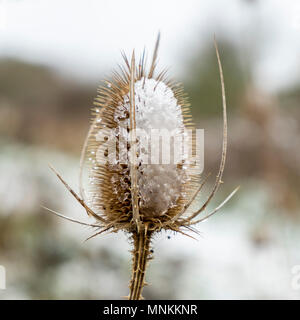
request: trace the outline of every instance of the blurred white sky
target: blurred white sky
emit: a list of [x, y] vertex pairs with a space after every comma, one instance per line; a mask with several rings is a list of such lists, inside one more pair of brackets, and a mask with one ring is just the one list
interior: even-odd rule
[[162, 31], [162, 40], [160, 54], [160, 60], [163, 65], [171, 66], [171, 73], [176, 76], [183, 74], [185, 63], [195, 50], [203, 45], [206, 39], [210, 39], [213, 45], [213, 34], [224, 35], [234, 42], [245, 45], [244, 55], [253, 43], [257, 43], [260, 49], [255, 56], [255, 75], [257, 83], [267, 89], [274, 90], [288, 85], [299, 78], [300, 68], [300, 0], [213, 0], [209, 1], [185, 0], [178, 1], [173, 0], [46, 0], [0, 0], [0, 56], [16, 56], [23, 59], [53, 66], [70, 75], [75, 75], [84, 80], [100, 78], [103, 71], [108, 72], [120, 61], [120, 48], [129, 54], [134, 46], [139, 53], [145, 47], [152, 49], [158, 30]]

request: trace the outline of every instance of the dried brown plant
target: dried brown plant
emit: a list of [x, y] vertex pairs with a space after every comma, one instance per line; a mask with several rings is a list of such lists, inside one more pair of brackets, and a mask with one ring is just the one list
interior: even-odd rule
[[[233, 196], [237, 189], [232, 192], [222, 203], [209, 213], [204, 216], [200, 217], [216, 193], [222, 181], [222, 177], [225, 165], [227, 145], [227, 123], [225, 91], [222, 67], [216, 42], [215, 45], [221, 83], [223, 112], [223, 142], [220, 166], [215, 182], [211, 191], [205, 202], [197, 210], [190, 212], [190, 208], [208, 178], [199, 181], [199, 173], [196, 166], [187, 160], [175, 166], [146, 164], [141, 164], [139, 156], [139, 141], [136, 136], [137, 116], [141, 111], [137, 107], [141, 98], [134, 87], [139, 83], [142, 94], [145, 86], [154, 84], [153, 93], [160, 86], [171, 91], [173, 95], [170, 99], [175, 99], [178, 112], [183, 121], [179, 133], [184, 129], [193, 127], [189, 110], [189, 104], [181, 86], [166, 78], [166, 69], [155, 75], [157, 67], [157, 58], [160, 36], [158, 36], [149, 70], [146, 71], [145, 51], [136, 66], [134, 50], [130, 60], [123, 54], [125, 66], [120, 66], [120, 71], [113, 73], [112, 80], [106, 81], [99, 89], [92, 113], [93, 117], [89, 131], [83, 147], [80, 166], [80, 196], [76, 194], [55, 169], [50, 167], [64, 185], [85, 210], [88, 216], [94, 218], [94, 223], [85, 223], [62, 215], [52, 210], [48, 209], [57, 215], [70, 221], [93, 227], [95, 231], [89, 238], [105, 233], [123, 231], [130, 234], [133, 241], [132, 260], [132, 275], [129, 287], [130, 291], [128, 298], [132, 300], [142, 299], [142, 291], [145, 284], [145, 274], [148, 261], [152, 258], [151, 241], [154, 234], [166, 230], [171, 230], [189, 236], [186, 231], [198, 232], [193, 226], [213, 215]], [[128, 138], [126, 152], [126, 159], [133, 159], [125, 163], [118, 162], [112, 164], [108, 161], [109, 153], [106, 145], [110, 138], [112, 128], [118, 130], [121, 123], [127, 126]], [[146, 170], [162, 170], [162, 180], [172, 174], [181, 179], [174, 181], [174, 186], [169, 183], [167, 189], [158, 182], [155, 188], [151, 182], [151, 175], [146, 175], [146, 182], [143, 175]], [[118, 118], [116, 114], [121, 106], [125, 111]], [[164, 196], [168, 199], [162, 206], [160, 196]], [[85, 173], [88, 173], [88, 182], [85, 181]], [[119, 132], [117, 137], [118, 143], [121, 137]], [[153, 189], [156, 196], [151, 196]], [[169, 119], [162, 119], [163, 123]], [[101, 138], [97, 137], [101, 131]]]

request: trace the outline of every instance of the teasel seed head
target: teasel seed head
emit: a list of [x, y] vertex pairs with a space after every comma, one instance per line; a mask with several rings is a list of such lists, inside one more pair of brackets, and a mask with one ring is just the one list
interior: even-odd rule
[[[181, 85], [174, 82], [167, 77], [165, 69], [157, 73], [157, 55], [160, 38], [159, 34], [148, 70], [146, 64], [145, 51], [136, 64], [134, 50], [130, 60], [123, 54], [124, 66], [120, 66], [118, 71], [114, 71], [111, 79], [105, 81], [99, 89], [92, 111], [92, 122], [82, 152], [80, 169], [80, 196], [76, 194], [54, 169], [55, 173], [95, 222], [89, 225], [97, 230], [91, 237], [107, 232], [125, 231], [131, 235], [134, 243], [132, 276], [129, 299], [140, 299], [142, 289], [145, 283], [144, 278], [147, 263], [151, 255], [151, 239], [154, 233], [163, 230], [172, 230], [187, 235], [184, 229], [197, 232], [192, 226], [204, 220], [219, 210], [233, 195], [237, 189], [232, 192], [218, 207], [202, 218], [198, 218], [199, 214], [204, 211], [220, 186], [225, 165], [227, 145], [227, 121], [225, 92], [222, 68], [216, 43], [215, 44], [221, 80], [223, 111], [223, 145], [220, 166], [213, 188], [203, 205], [197, 210], [190, 212], [190, 208], [205, 183], [206, 177], [200, 181], [200, 161], [194, 157], [200, 155], [195, 148], [195, 136], [187, 134], [187, 130], [194, 129], [190, 112], [190, 105]], [[153, 130], [171, 133], [170, 147], [162, 150], [159, 163], [151, 161], [159, 149], [159, 140], [154, 143]], [[174, 158], [177, 141], [183, 141], [188, 148], [180, 148], [181, 162], [176, 162]], [[174, 155], [165, 164], [161, 159], [170, 152]], [[74, 222], [86, 224], [66, 217], [51, 210], [58, 215]]]

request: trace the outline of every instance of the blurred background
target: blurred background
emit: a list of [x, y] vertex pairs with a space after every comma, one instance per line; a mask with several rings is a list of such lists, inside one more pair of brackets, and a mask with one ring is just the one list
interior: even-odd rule
[[117, 299], [128, 294], [128, 283], [130, 275], [130, 243], [127, 236], [122, 233], [98, 237], [85, 242], [91, 230], [53, 216], [40, 206], [44, 205], [74, 218], [85, 220], [85, 213], [48, 168], [48, 163], [53, 164], [74, 189], [78, 191], [79, 156], [89, 125], [90, 110], [99, 84], [121, 61], [120, 49], [129, 54], [134, 47], [140, 53], [145, 46], [151, 53], [158, 30], [162, 33], [159, 64], [170, 67], [169, 75], [183, 83], [192, 104], [192, 111], [197, 127], [205, 129], [205, 172], [212, 172], [211, 180], [199, 198], [200, 204], [205, 200], [217, 171], [221, 155], [222, 135], [221, 95], [217, 63], [213, 43], [215, 33], [223, 64], [228, 103], [229, 131], [228, 155], [223, 184], [211, 207], [218, 205], [237, 185], [241, 185], [240, 191], [218, 214], [198, 226], [201, 235], [195, 240], [170, 233], [163, 233], [154, 237], [153, 246], [155, 259], [150, 263], [147, 280], [152, 284], [144, 289], [144, 297], [149, 299], [300, 299], [300, 288], [293, 272], [300, 263], [300, 201], [299, 197], [300, 179], [300, 53], [300, 2], [296, 0], [223, 0], [201, 1], [79, 0], [75, 1], [67, 0], [1, 0], [0, 5], [0, 264], [6, 268], [6, 290], [0, 290], [0, 299]]

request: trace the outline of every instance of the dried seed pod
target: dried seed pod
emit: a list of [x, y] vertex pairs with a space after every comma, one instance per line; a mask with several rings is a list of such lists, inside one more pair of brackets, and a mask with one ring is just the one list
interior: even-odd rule
[[[235, 193], [237, 189], [219, 206], [208, 215], [198, 220], [196, 218], [206, 207], [216, 192], [220, 184], [225, 164], [227, 141], [227, 123], [225, 93], [222, 69], [217, 48], [216, 49], [220, 73], [222, 89], [224, 126], [223, 135], [223, 149], [220, 167], [213, 190], [201, 208], [195, 212], [187, 214], [189, 208], [201, 189], [205, 181], [200, 184], [199, 177], [201, 164], [195, 156], [199, 156], [195, 149], [195, 135], [187, 135], [187, 130], [193, 129], [187, 98], [181, 86], [167, 79], [165, 69], [156, 75], [158, 46], [160, 37], [158, 36], [151, 64], [147, 72], [144, 53], [136, 66], [134, 51], [130, 60], [123, 54], [125, 65], [119, 72], [114, 72], [111, 80], [107, 81], [99, 88], [92, 114], [92, 123], [82, 151], [80, 178], [80, 197], [73, 191], [56, 171], [58, 177], [96, 222], [90, 225], [98, 230], [92, 237], [104, 232], [116, 232], [121, 230], [131, 234], [133, 241], [133, 265], [129, 299], [141, 299], [147, 263], [151, 256], [151, 236], [162, 229], [171, 230], [185, 234], [182, 229], [191, 230], [191, 226], [214, 214]], [[160, 146], [165, 136], [167, 136], [167, 144]]]

